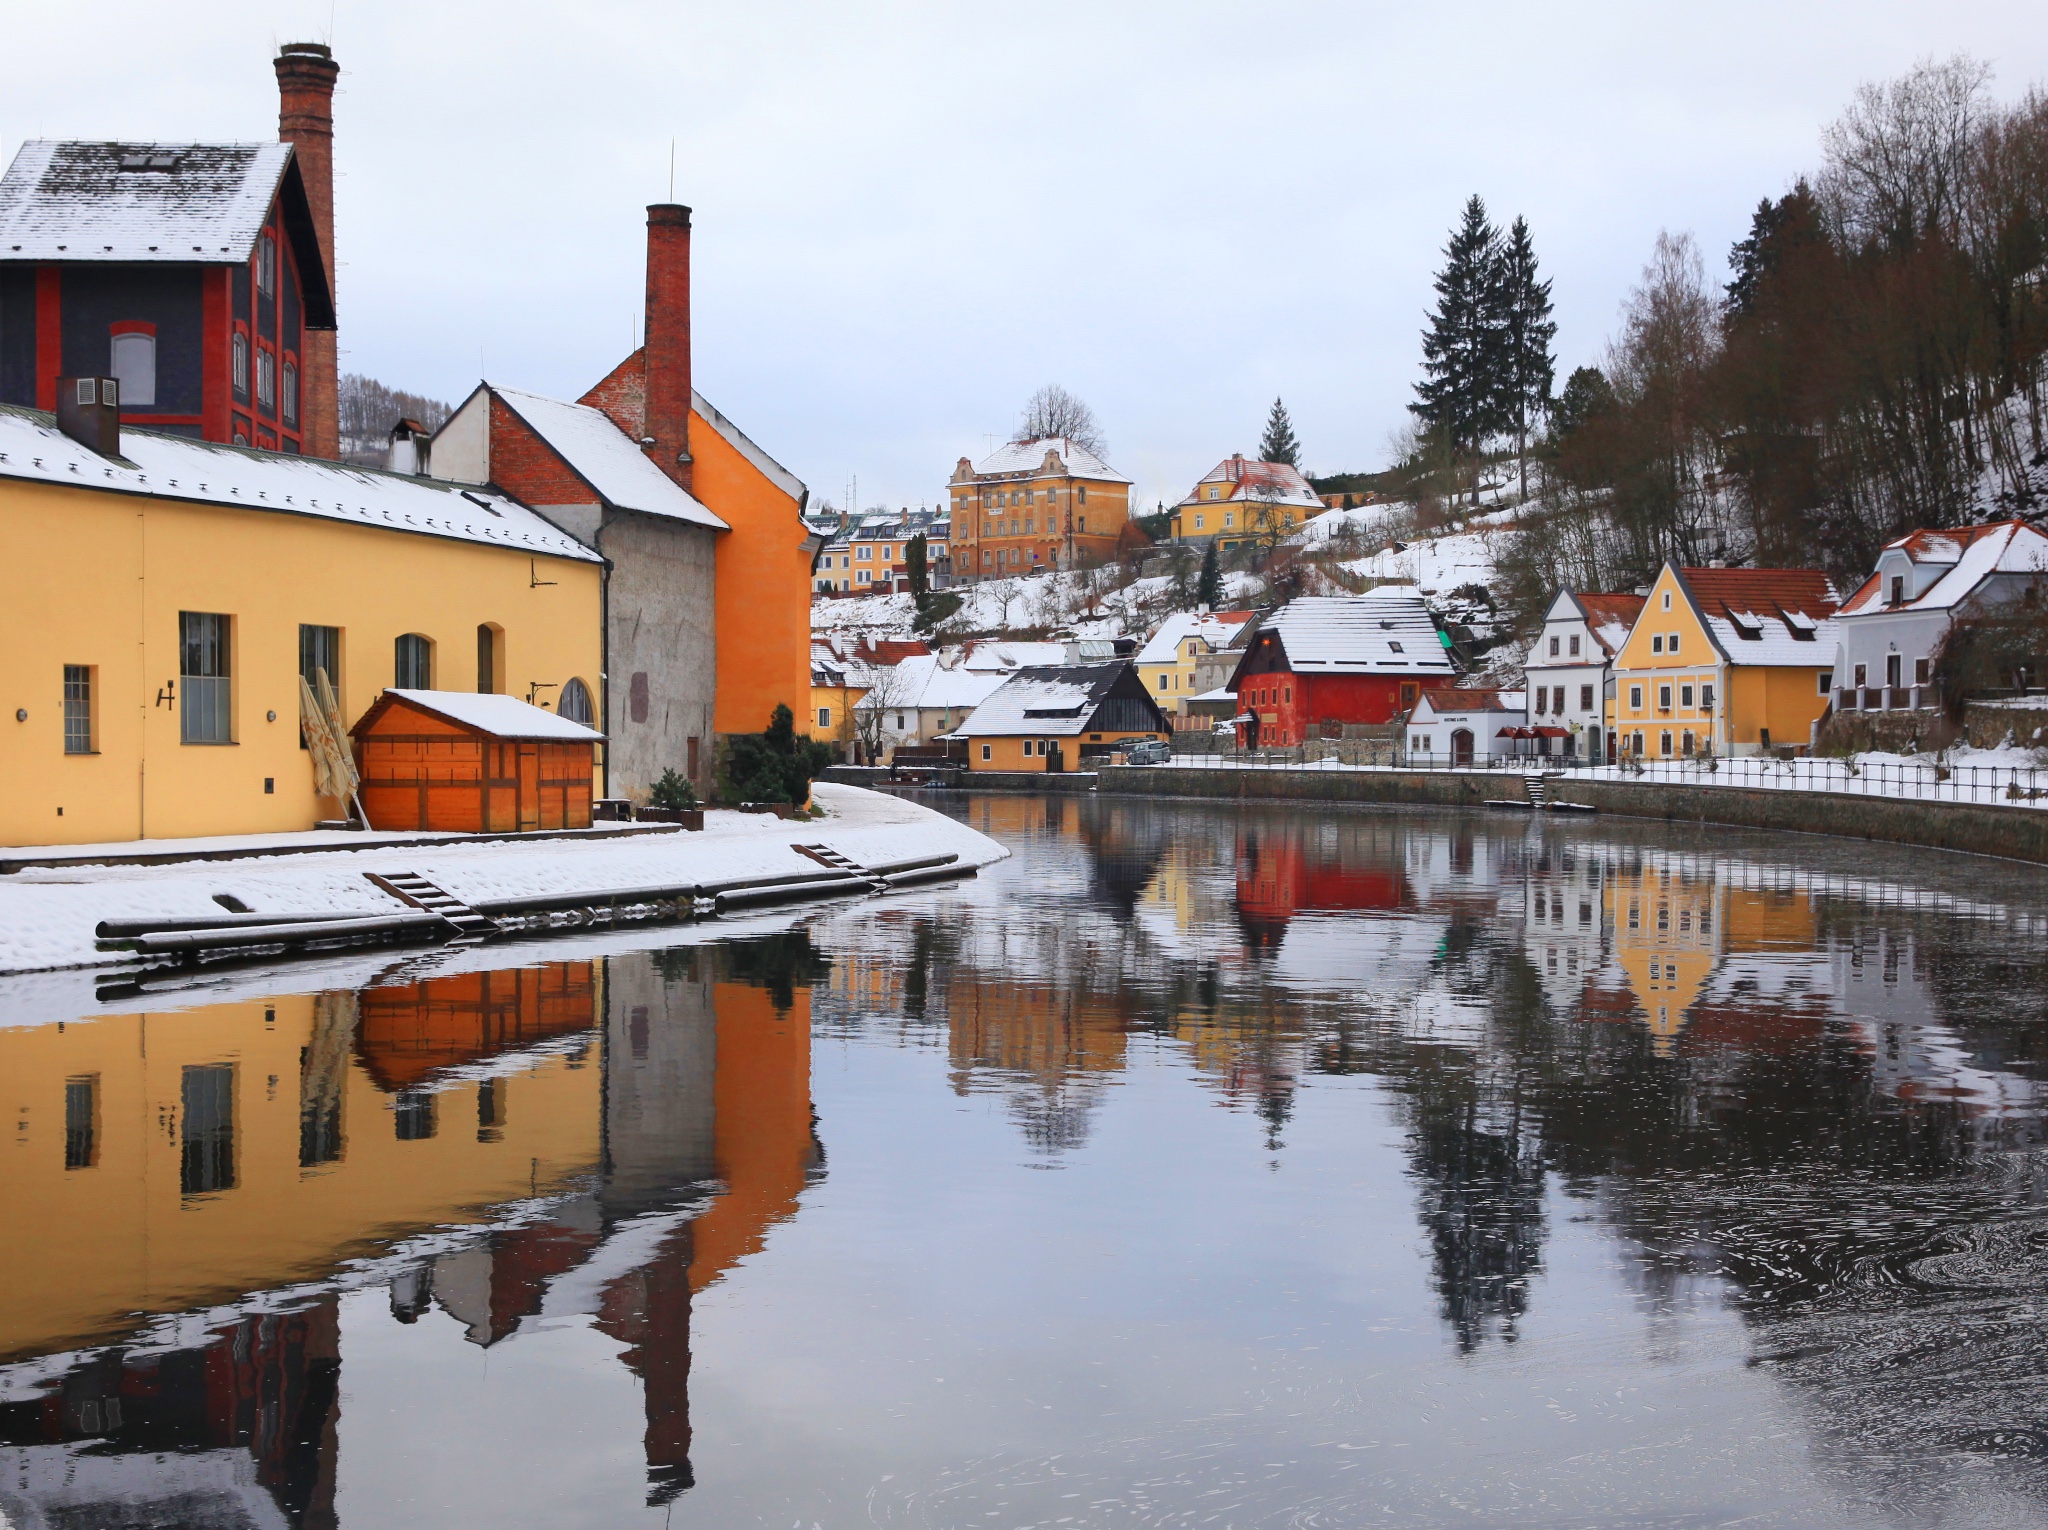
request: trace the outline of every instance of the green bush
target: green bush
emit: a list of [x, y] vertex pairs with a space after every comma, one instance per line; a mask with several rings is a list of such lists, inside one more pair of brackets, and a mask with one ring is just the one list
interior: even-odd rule
[[651, 806], [663, 809], [688, 810], [699, 806], [692, 782], [672, 768], [666, 769], [651, 789], [650, 796]]
[[761, 733], [734, 736], [729, 743], [725, 764], [727, 797], [733, 802], [803, 804], [809, 797], [811, 780], [833, 762], [832, 748], [795, 734], [793, 711], [785, 704], [777, 704], [767, 729]]

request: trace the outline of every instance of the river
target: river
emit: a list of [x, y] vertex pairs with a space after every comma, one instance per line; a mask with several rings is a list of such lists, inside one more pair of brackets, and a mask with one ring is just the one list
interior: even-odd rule
[[1813, 837], [1449, 813], [974, 796], [946, 806], [1015, 852], [968, 885], [747, 920], [111, 984], [56, 1015], [1, 994], [0, 1082], [11, 1117], [0, 1185], [0, 1510], [12, 1526], [657, 1526], [2048, 1525], [2048, 1155], [2048, 872], [2016, 864]]

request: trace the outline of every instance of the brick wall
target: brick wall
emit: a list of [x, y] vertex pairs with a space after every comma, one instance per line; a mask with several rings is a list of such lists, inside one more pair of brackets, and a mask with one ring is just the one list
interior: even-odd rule
[[594, 504], [598, 498], [592, 488], [566, 466], [555, 452], [501, 400], [494, 396], [490, 400], [490, 471], [494, 483], [528, 505]]

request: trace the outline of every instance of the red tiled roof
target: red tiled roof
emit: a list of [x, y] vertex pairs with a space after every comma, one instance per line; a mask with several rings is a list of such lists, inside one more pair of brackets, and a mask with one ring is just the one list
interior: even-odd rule
[[1677, 571], [1704, 615], [1729, 618], [1736, 612], [1768, 615], [1774, 611], [1801, 612], [1817, 620], [1831, 616], [1838, 606], [1826, 573], [1816, 569], [1681, 568]]
[[1605, 640], [1600, 634], [1603, 627], [1612, 624], [1619, 624], [1625, 630], [1632, 627], [1646, 602], [1646, 597], [1630, 593], [1608, 592], [1574, 592], [1574, 599], [1584, 613], [1597, 641], [1605, 645]]

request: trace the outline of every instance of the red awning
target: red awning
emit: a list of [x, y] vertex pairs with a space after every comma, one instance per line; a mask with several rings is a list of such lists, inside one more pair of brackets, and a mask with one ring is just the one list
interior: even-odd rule
[[1502, 728], [1495, 737], [1516, 740], [1528, 739], [1537, 736], [1530, 730], [1518, 726]]
[[1554, 726], [1539, 726], [1527, 731], [1527, 736], [1538, 738], [1567, 738], [1571, 737], [1570, 729]]

